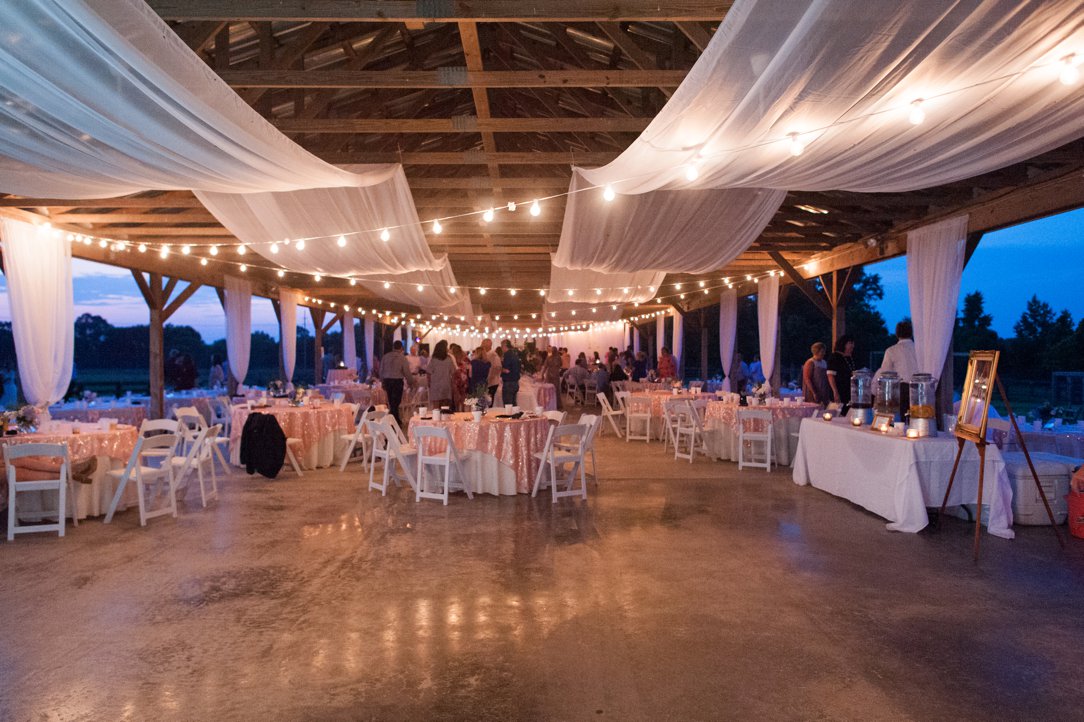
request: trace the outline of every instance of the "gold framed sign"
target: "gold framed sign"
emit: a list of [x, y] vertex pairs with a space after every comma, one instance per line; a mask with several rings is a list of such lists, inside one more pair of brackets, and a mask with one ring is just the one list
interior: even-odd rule
[[957, 417], [955, 433], [956, 437], [979, 443], [984, 443], [991, 399], [994, 389], [999, 356], [999, 351], [971, 351], [969, 358], [967, 373]]

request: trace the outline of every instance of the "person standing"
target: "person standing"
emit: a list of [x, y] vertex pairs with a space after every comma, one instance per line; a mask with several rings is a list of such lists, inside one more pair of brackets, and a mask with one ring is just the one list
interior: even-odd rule
[[211, 365], [208, 382], [211, 389], [216, 389], [225, 386], [226, 378], [225, 370], [222, 365], [221, 358], [218, 354], [213, 354], [211, 358]]
[[514, 349], [510, 340], [506, 339], [503, 343], [504, 351], [502, 362], [501, 378], [502, 386], [502, 399], [505, 406], [515, 405], [518, 392], [521, 372], [521, 366], [518, 352]]
[[730, 370], [727, 376], [730, 381], [730, 391], [736, 393], [741, 393], [744, 391], [749, 374], [747, 365], [743, 362], [742, 356], [740, 352], [735, 352], [732, 362]]
[[803, 389], [805, 401], [826, 405], [832, 397], [827, 377], [827, 364], [825, 358], [827, 347], [823, 342], [815, 342], [811, 347], [811, 357], [803, 364]]
[[565, 346], [560, 349], [561, 363], [561, 367], [563, 371], [567, 371], [571, 365], [571, 358], [568, 350]]
[[386, 353], [381, 360], [380, 365], [381, 383], [388, 397], [389, 411], [402, 428], [402, 420], [400, 416], [400, 406], [403, 398], [404, 384], [414, 387], [414, 381], [410, 371], [409, 365], [403, 353], [403, 345], [401, 341], [397, 340], [393, 343], [392, 350]]
[[897, 343], [886, 349], [883, 361], [874, 378], [874, 388], [876, 388], [876, 380], [884, 371], [894, 371], [900, 376], [900, 410], [902, 419], [909, 409], [909, 381], [914, 374], [919, 373], [917, 355], [913, 338], [913, 327], [910, 321], [905, 319], [898, 323], [895, 330], [897, 339]]
[[660, 379], [672, 379], [677, 377], [677, 372], [675, 360], [668, 347], [662, 347], [660, 353], [657, 366], [657, 373]]
[[644, 380], [648, 374], [648, 367], [647, 356], [644, 351], [640, 351], [635, 355], [635, 359], [632, 365], [632, 381], [639, 382]]
[[490, 397], [496, 404], [496, 393], [501, 381], [502, 371], [502, 361], [499, 355], [493, 349], [493, 345], [491, 339], [485, 338], [482, 343], [482, 347], [485, 353], [485, 360], [489, 362], [490, 366], [487, 381], [487, 386]]
[[429, 378], [429, 398], [430, 406], [434, 408], [443, 408], [450, 407], [452, 403], [454, 378], [457, 366], [448, 353], [448, 344], [446, 340], [441, 340], [435, 346], [430, 359], [427, 365], [426, 372]]
[[547, 357], [543, 366], [543, 377], [545, 382], [553, 385], [558, 392], [556, 395], [557, 410], [562, 409], [562, 400], [559, 391], [562, 372], [562, 360], [561, 355], [556, 348]]
[[469, 392], [469, 384], [471, 372], [471, 366], [469, 358], [460, 345], [452, 343], [449, 347], [449, 352], [456, 363], [456, 371], [454, 376], [453, 397], [454, 409], [463, 409], [463, 403]]
[[834, 352], [827, 360], [827, 375], [832, 394], [832, 400], [837, 403], [848, 405], [851, 399], [850, 392], [850, 383], [855, 367], [853, 356], [855, 344], [853, 338], [849, 335], [844, 334], [837, 339]]
[[491, 365], [487, 358], [487, 354], [483, 346], [478, 346], [474, 352], [474, 357], [470, 363], [471, 375], [470, 373], [469, 391], [470, 395], [476, 393], [479, 386], [486, 387], [491, 369]]

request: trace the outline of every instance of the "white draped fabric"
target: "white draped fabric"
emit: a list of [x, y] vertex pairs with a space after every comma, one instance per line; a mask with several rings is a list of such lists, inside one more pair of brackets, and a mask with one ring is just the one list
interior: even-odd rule
[[632, 345], [634, 354], [638, 354], [640, 351], [641, 338], [641, 334], [638, 326], [634, 325], [630, 328], [632, 328]]
[[[546, 300], [543, 304], [543, 313], [546, 324], [561, 323], [571, 323], [608, 322], [620, 320], [622, 314], [622, 305], [605, 302], [591, 303], [552, 303]], [[538, 321], [530, 320], [523, 323], [535, 323]]]
[[72, 198], [110, 197], [151, 189], [195, 189], [239, 193], [355, 185], [356, 177], [316, 158], [276, 130], [237, 95], [141, 0], [23, 0], [0, 3], [0, 21], [5, 41], [0, 46], [0, 144], [0, 191], [27, 195]]
[[[546, 301], [557, 303], [577, 302], [638, 303], [652, 299], [664, 278], [666, 273], [637, 270], [645, 266], [631, 264], [638, 268], [627, 273], [586, 269], [576, 270], [559, 265], [555, 262], [551, 267], [550, 280]], [[625, 235], [614, 242], [629, 242], [629, 236]], [[636, 255], [637, 251], [629, 246], [629, 254]], [[572, 195], [570, 202], [577, 197]]]
[[355, 335], [355, 318], [353, 312], [346, 312], [343, 317], [342, 322], [343, 363], [350, 369], [357, 370], [357, 353]]
[[70, 242], [47, 228], [7, 218], [0, 218], [0, 230], [17, 364], [23, 393], [29, 403], [36, 405], [53, 404], [64, 397], [72, 377], [74, 342], [74, 317]]
[[916, 353], [919, 371], [939, 377], [949, 349], [955, 324], [962, 271], [964, 264], [968, 216], [964, 215], [910, 231], [907, 238], [907, 265], [908, 287]]
[[593, 353], [597, 351], [601, 358], [605, 359], [607, 350], [611, 347], [622, 348], [622, 340], [627, 334], [625, 323], [616, 324], [598, 324], [587, 330], [552, 334], [550, 338], [553, 345], [567, 348], [573, 360], [582, 352], [586, 353], [589, 358], [593, 358]]
[[292, 382], [293, 375], [296, 367], [297, 315], [297, 309], [301, 294], [296, 291], [281, 288], [279, 292], [280, 308], [280, 341], [285, 379], [286, 382]]
[[[428, 309], [449, 313], [454, 310], [457, 315], [465, 315], [465, 309], [469, 309], [469, 299], [464, 303], [466, 291], [458, 289], [456, 280], [446, 256], [442, 256], [436, 258], [437, 266], [431, 270], [417, 270], [394, 275], [382, 275], [379, 279], [359, 278], [359, 284], [375, 294], [396, 303], [415, 305]], [[466, 316], [467, 323], [471, 321], [471, 316]], [[457, 287], [455, 294], [450, 290]], [[383, 287], [388, 282], [388, 288]]]
[[[418, 220], [411, 193], [401, 166], [395, 165], [345, 166], [358, 178], [357, 187], [316, 188], [283, 192], [243, 193], [221, 193], [196, 191], [196, 195], [208, 210], [235, 236], [265, 258], [297, 272], [357, 276], [399, 274], [420, 270], [439, 271], [443, 263], [431, 253]], [[380, 230], [389, 227], [391, 238], [386, 243], [380, 239]], [[343, 235], [344, 246], [339, 246], [338, 235], [359, 229], [366, 232]], [[295, 239], [309, 238], [302, 247]], [[278, 241], [273, 253], [269, 241]]]
[[737, 294], [732, 288], [721, 291], [720, 298], [719, 339], [719, 352], [724, 376], [723, 391], [732, 391], [729, 375], [733, 361], [737, 322]]
[[[866, 0], [749, 0], [733, 5], [706, 49], [668, 103], [636, 141], [614, 161], [599, 169], [578, 171], [570, 188], [611, 184], [618, 194], [642, 194], [669, 189], [734, 189], [900, 191], [936, 186], [1003, 167], [1072, 141], [1084, 134], [1084, 94], [1057, 82], [1060, 59], [1084, 46], [1084, 17], [1076, 0], [1022, 3], [1015, 0], [871, 4]], [[629, 270], [625, 263], [636, 256], [597, 232], [601, 200], [597, 191], [587, 191], [581, 203], [570, 199], [556, 260], [564, 267]], [[745, 248], [761, 232], [756, 219], [769, 219], [771, 193], [745, 207], [719, 199], [739, 214], [727, 220], [725, 244]], [[719, 237], [696, 237], [672, 249], [667, 236], [656, 241], [669, 251], [667, 270], [692, 271]], [[650, 219], [660, 229], [689, 222], [687, 201], [645, 200], [654, 210]], [[919, 98], [926, 121], [914, 126], [908, 120]], [[791, 133], [806, 148], [798, 158], [791, 155]], [[732, 233], [741, 227], [749, 231], [741, 238]], [[686, 175], [694, 164], [696, 179]]]
[[251, 339], [251, 283], [246, 280], [226, 275], [224, 279], [226, 326], [226, 338], [229, 369], [234, 378], [239, 384], [243, 383], [247, 373], [250, 359]]
[[771, 389], [770, 382], [775, 370], [776, 350], [778, 340], [779, 300], [779, 292], [780, 276], [773, 275], [759, 281], [757, 292], [757, 303], [759, 342], [759, 348], [763, 373], [766, 380], [765, 385]]
[[679, 313], [675, 311], [673, 314], [673, 347], [672, 352], [675, 358], [675, 362], [678, 378], [684, 378], [684, 349], [683, 326], [683, 316]]
[[364, 355], [367, 373], [372, 374], [373, 370], [373, 359], [375, 351], [375, 320], [366, 317], [364, 323]]

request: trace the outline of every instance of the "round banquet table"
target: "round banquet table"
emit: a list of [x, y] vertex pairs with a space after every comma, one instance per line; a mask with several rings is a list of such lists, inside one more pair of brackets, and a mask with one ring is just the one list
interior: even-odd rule
[[354, 415], [350, 408], [321, 403], [320, 407], [279, 405], [250, 409], [245, 405], [232, 406], [231, 415], [230, 446], [230, 463], [240, 467], [240, 442], [245, 423], [251, 413], [261, 413], [275, 416], [287, 438], [300, 438], [301, 445], [293, 450], [300, 464], [305, 470], [333, 466], [341, 435], [354, 432]]
[[798, 432], [802, 419], [823, 412], [823, 407], [814, 403], [784, 403], [778, 402], [763, 406], [742, 407], [736, 403], [720, 401], [709, 401], [706, 406], [704, 427], [705, 443], [709, 456], [719, 460], [738, 460], [737, 411], [741, 408], [770, 411], [773, 419], [772, 447], [774, 460], [778, 465], [789, 466], [797, 447], [797, 437], [791, 435]]
[[338, 384], [354, 380], [358, 377], [356, 371], [348, 368], [334, 368], [329, 370], [325, 382], [328, 384]]
[[212, 424], [215, 415], [211, 402], [217, 395], [211, 391], [198, 391], [193, 393], [180, 392], [180, 393], [165, 394], [163, 408], [164, 418], [170, 419], [174, 418], [174, 410], [179, 407], [194, 407], [204, 418], [208, 424]]
[[521, 382], [517, 398], [517, 405], [524, 409], [533, 409], [540, 406], [543, 411], [557, 410], [557, 396], [556, 387], [550, 383], [537, 382], [532, 380], [525, 380]]
[[[71, 463], [83, 462], [95, 456], [98, 461], [97, 468], [91, 476], [91, 484], [74, 483], [79, 518], [104, 515], [115, 491], [111, 478], [106, 474], [109, 470], [123, 467], [131, 456], [138, 438], [138, 431], [134, 426], [119, 425], [113, 430], [101, 430], [98, 424], [69, 423], [53, 421], [51, 430], [10, 436], [0, 436], [0, 447], [24, 443], [67, 444]], [[19, 511], [30, 514], [45, 509], [56, 509], [58, 496], [55, 491], [19, 493]], [[136, 503], [136, 489], [134, 484], [129, 484], [119, 509]], [[8, 497], [7, 475], [5, 470], [0, 481], [0, 505], [6, 508]]]
[[364, 384], [323, 384], [315, 387], [323, 396], [330, 399], [334, 393], [343, 393], [347, 402], [359, 404], [364, 408], [381, 405], [387, 405], [388, 401], [386, 391], [378, 385], [371, 386]]
[[115, 419], [119, 423], [139, 428], [147, 417], [147, 407], [141, 405], [111, 406], [88, 406], [84, 408], [67, 404], [51, 407], [48, 412], [53, 420], [76, 421], [88, 423], [96, 423], [102, 418]]
[[[448, 428], [458, 452], [473, 451], [470, 459], [464, 462], [463, 471], [468, 478], [473, 492], [497, 495], [512, 495], [518, 493], [531, 493], [539, 462], [532, 455], [543, 451], [551, 422], [545, 418], [501, 419], [491, 414], [476, 423], [470, 413], [460, 413], [447, 420], [436, 421], [416, 416], [410, 420], [409, 433], [412, 439], [414, 427], [421, 425], [438, 425]], [[434, 447], [428, 453], [438, 453], [442, 450]]]

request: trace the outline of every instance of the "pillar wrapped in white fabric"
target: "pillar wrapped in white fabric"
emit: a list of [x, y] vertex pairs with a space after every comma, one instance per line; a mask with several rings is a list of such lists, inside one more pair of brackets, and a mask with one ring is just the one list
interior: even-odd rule
[[373, 372], [373, 359], [375, 351], [375, 321], [367, 316], [364, 322], [364, 332], [365, 340], [364, 355], [367, 373], [371, 375]]
[[250, 359], [251, 339], [251, 283], [243, 279], [227, 275], [224, 279], [224, 286], [226, 321], [226, 341], [230, 373], [239, 384], [243, 383], [247, 373]]
[[907, 235], [907, 269], [909, 297], [919, 371], [929, 373], [936, 378], [940, 377], [951, 342], [956, 319], [961, 278], [965, 258], [966, 238], [969, 216], [963, 215], [911, 231]]
[[46, 405], [55, 403], [64, 397], [72, 377], [74, 341], [74, 316], [70, 242], [47, 226], [38, 226], [12, 219], [0, 218], [0, 229], [16, 357], [23, 394], [32, 405]]
[[684, 318], [682, 314], [675, 310], [672, 315], [673, 317], [673, 346], [672, 353], [675, 358], [675, 366], [678, 378], [684, 378], [684, 359], [683, 348], [684, 344], [683, 323]]
[[346, 367], [352, 370], [357, 370], [357, 356], [355, 334], [355, 319], [352, 311], [345, 313], [342, 319], [343, 361]]
[[732, 288], [721, 291], [720, 298], [719, 341], [719, 351], [724, 377], [722, 389], [726, 391], [732, 391], [731, 382], [729, 376], [733, 362], [737, 320], [737, 294]]
[[776, 350], [778, 340], [779, 298], [779, 290], [780, 276], [773, 275], [759, 281], [757, 292], [757, 304], [759, 339], [759, 346], [762, 368], [765, 379], [764, 385], [765, 389], [771, 389], [771, 380], [775, 370]]
[[300, 293], [287, 289], [280, 289], [279, 293], [280, 307], [280, 341], [285, 379], [286, 382], [292, 382], [293, 375], [296, 367], [296, 345], [297, 309]]

